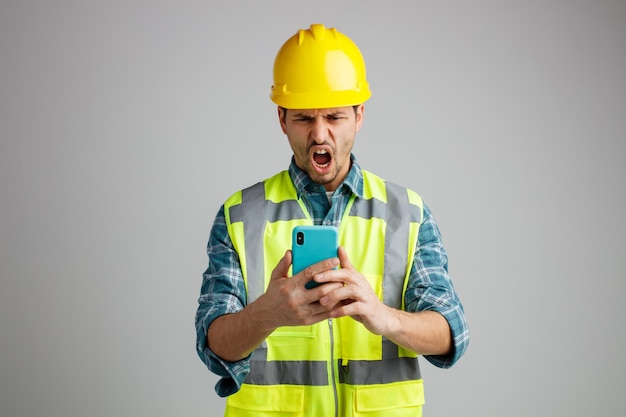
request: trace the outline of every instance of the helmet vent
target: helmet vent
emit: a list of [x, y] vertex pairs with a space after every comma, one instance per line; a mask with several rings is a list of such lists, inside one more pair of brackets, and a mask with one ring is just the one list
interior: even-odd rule
[[314, 24], [310, 25], [310, 32], [311, 32], [314, 39], [319, 41], [323, 41], [325, 37], [326, 33], [326, 29], [324, 25], [322, 24]]

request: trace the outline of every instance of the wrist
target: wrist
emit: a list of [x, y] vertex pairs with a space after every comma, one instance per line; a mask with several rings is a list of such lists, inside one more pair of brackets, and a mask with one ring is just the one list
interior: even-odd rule
[[246, 321], [252, 329], [255, 329], [263, 334], [268, 335], [275, 330], [277, 326], [273, 325], [267, 313], [269, 310], [263, 307], [263, 295], [242, 310]]
[[384, 331], [381, 333], [385, 336], [390, 339], [396, 339], [402, 332], [406, 330], [405, 325], [403, 321], [402, 316], [405, 312], [393, 308], [385, 305], [386, 312], [385, 313], [385, 320], [382, 322], [386, 324], [385, 325]]

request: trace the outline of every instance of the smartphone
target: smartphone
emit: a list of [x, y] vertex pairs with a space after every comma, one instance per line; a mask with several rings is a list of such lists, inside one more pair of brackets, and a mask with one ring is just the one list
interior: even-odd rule
[[[338, 233], [336, 228], [332, 226], [295, 226], [292, 232], [292, 271], [294, 275], [311, 265], [326, 259], [337, 257], [338, 243]], [[305, 288], [310, 289], [320, 285], [320, 284], [312, 280], [305, 284]]]

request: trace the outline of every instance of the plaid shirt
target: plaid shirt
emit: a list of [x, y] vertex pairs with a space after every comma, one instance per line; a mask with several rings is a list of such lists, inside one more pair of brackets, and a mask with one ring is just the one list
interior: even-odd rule
[[[215, 389], [219, 396], [226, 396], [236, 392], [250, 370], [249, 357], [236, 362], [228, 362], [221, 359], [208, 348], [207, 331], [213, 320], [222, 315], [241, 311], [246, 304], [246, 294], [239, 259], [228, 234], [222, 205], [216, 216], [211, 232], [207, 248], [209, 262], [203, 278], [195, 322], [197, 334], [196, 350], [202, 360], [211, 371], [221, 377]], [[466, 351], [469, 341], [469, 333], [462, 305], [455, 291], [447, 270], [447, 256], [441, 241], [441, 234], [429, 209], [424, 204], [424, 213], [418, 236], [418, 245], [415, 249], [415, 257], [411, 270], [410, 279], [405, 296], [406, 311], [434, 310], [443, 315], [450, 325], [454, 348], [448, 355], [424, 357], [437, 367], [447, 368], [453, 365]], [[341, 217], [352, 194], [362, 198], [363, 186], [363, 177], [361, 168], [352, 155], [352, 166], [347, 176], [339, 188], [333, 192], [330, 202], [322, 185], [313, 182], [305, 172], [298, 168], [292, 158], [289, 173], [298, 195], [302, 200], [316, 225], [340, 225]]]

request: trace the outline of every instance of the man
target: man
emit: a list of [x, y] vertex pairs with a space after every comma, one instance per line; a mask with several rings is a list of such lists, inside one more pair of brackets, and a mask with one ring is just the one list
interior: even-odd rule
[[[356, 135], [363, 125], [364, 103], [371, 95], [365, 76], [365, 64], [358, 48], [346, 35], [317, 23], [289, 38], [276, 55], [271, 99], [278, 105], [278, 120], [294, 154], [289, 169], [231, 196], [218, 211], [208, 243], [209, 265], [204, 275], [196, 320], [198, 354], [211, 371], [222, 377], [215, 390], [227, 399], [225, 416], [378, 416], [420, 416], [424, 397], [417, 357], [421, 355], [438, 367], [450, 367], [463, 355], [470, 340], [462, 306], [447, 273], [447, 256], [437, 226], [429, 209], [415, 192], [390, 183], [361, 168], [351, 152]], [[336, 225], [340, 243], [336, 258], [327, 259], [291, 276], [291, 231], [295, 225]], [[312, 279], [323, 285], [308, 290], [304, 284]]]

